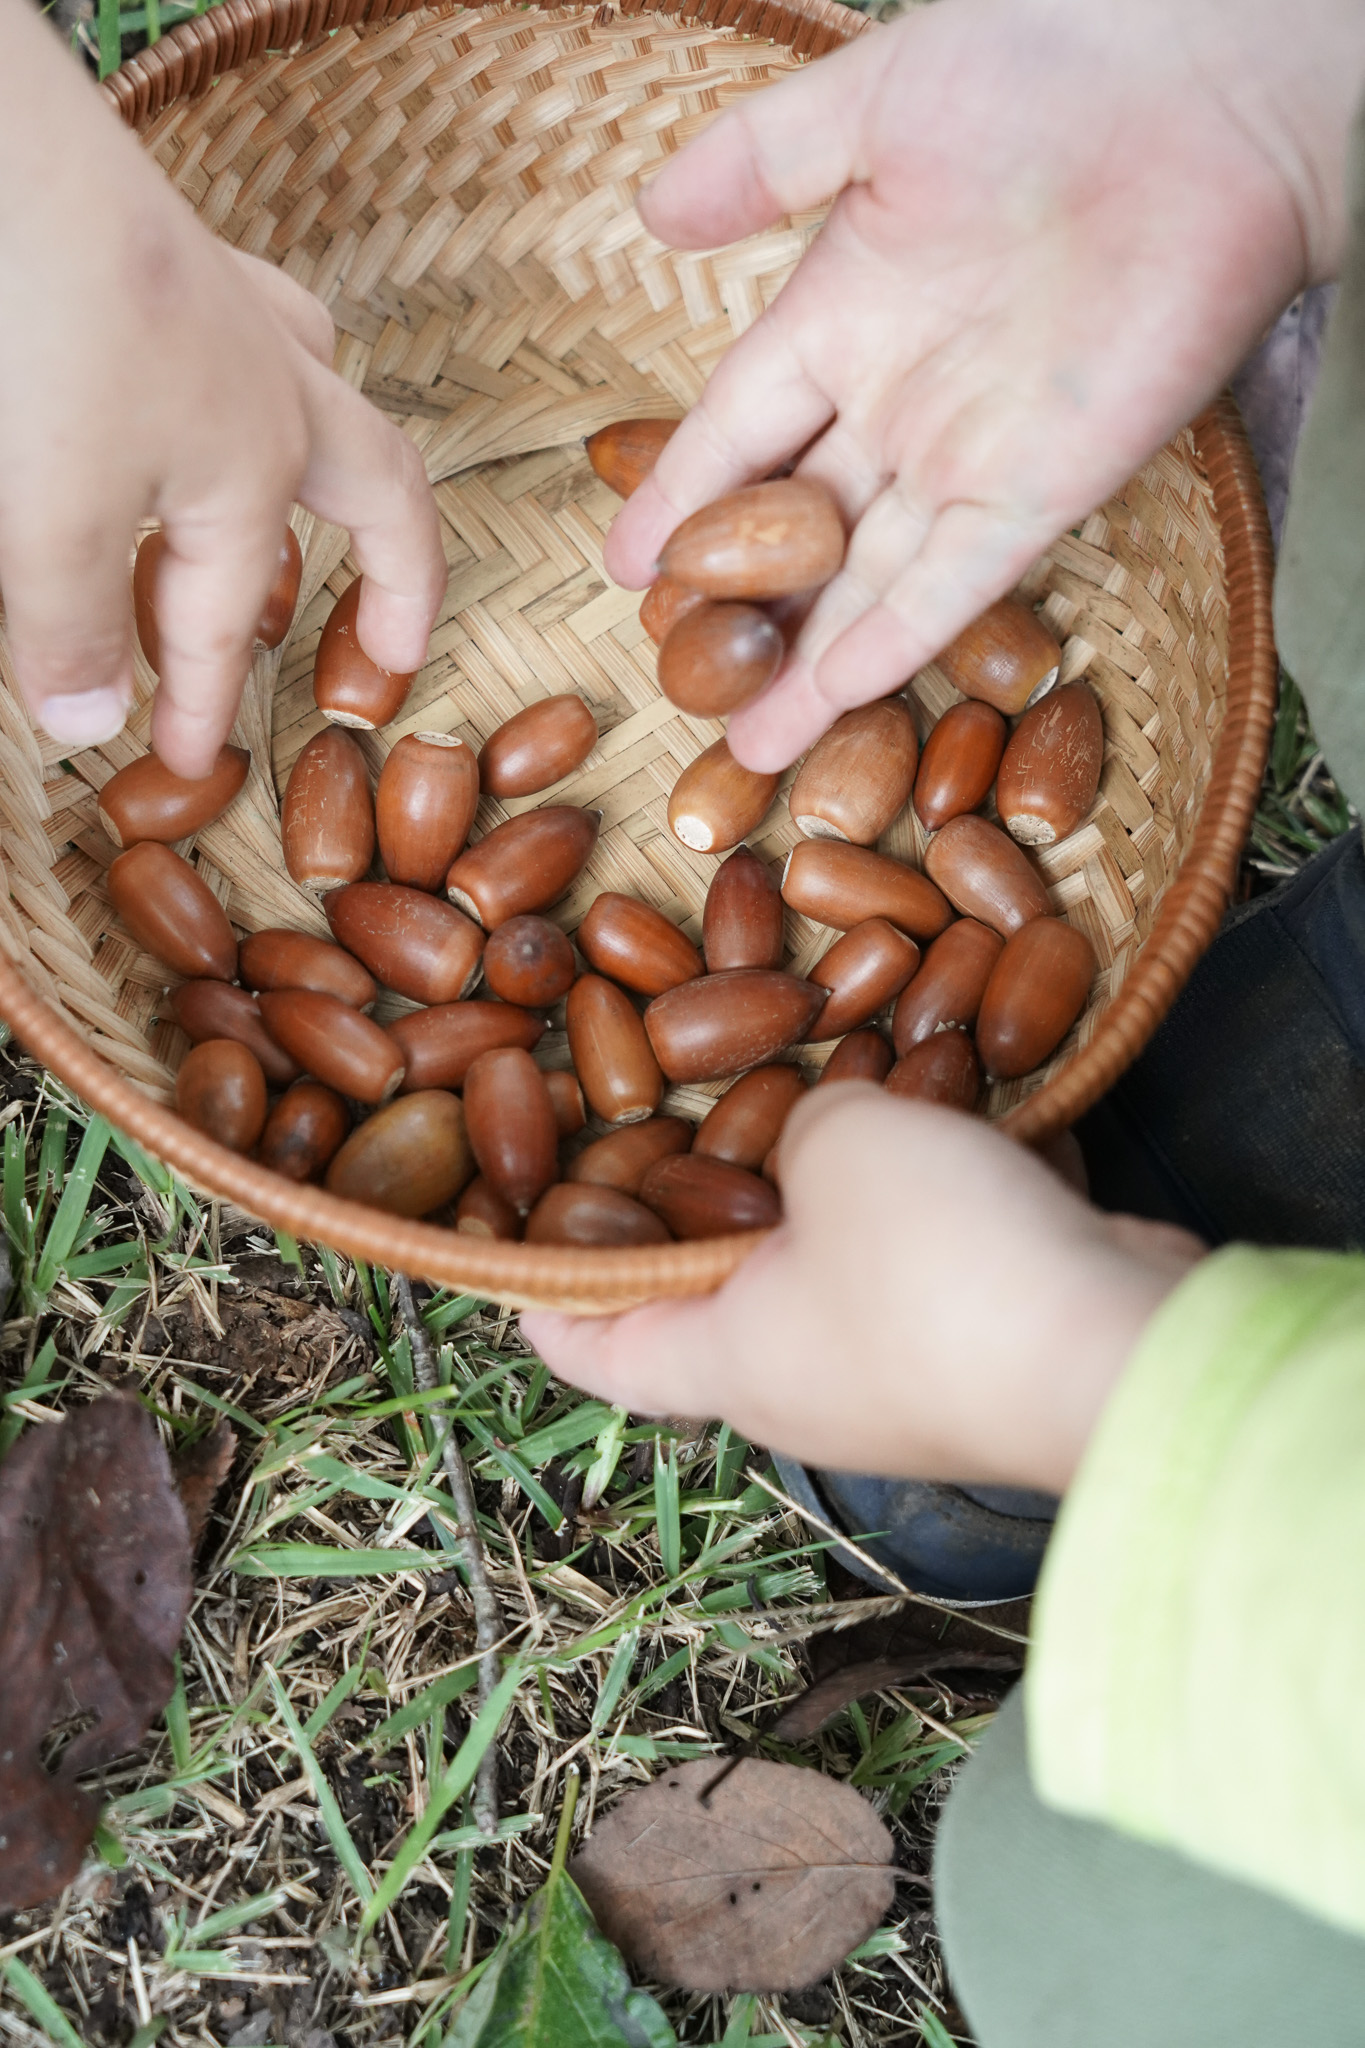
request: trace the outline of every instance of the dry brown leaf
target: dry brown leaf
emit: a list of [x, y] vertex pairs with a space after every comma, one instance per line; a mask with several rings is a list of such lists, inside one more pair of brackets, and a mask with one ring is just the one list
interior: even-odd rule
[[781, 1991], [801, 1988], [820, 1979], [866, 1938], [891, 1906], [895, 1885], [890, 1834], [860, 1793], [835, 1780], [793, 1765], [749, 1759], [739, 1765], [704, 1806], [700, 1797], [717, 1773], [713, 1760], [678, 1765], [620, 1801], [600, 1823], [570, 1868], [599, 1925], [638, 1971], [650, 1978], [698, 1991]]
[[945, 1648], [853, 1663], [835, 1669], [793, 1699], [764, 1731], [764, 1735], [795, 1743], [810, 1737], [856, 1699], [940, 1670], [976, 1669], [999, 1672], [1017, 1670], [1018, 1660], [1008, 1655]]
[[176, 1456], [174, 1463], [174, 1481], [187, 1517], [191, 1553], [197, 1549], [204, 1532], [213, 1501], [231, 1466], [237, 1446], [236, 1434], [225, 1420], [220, 1418], [206, 1434]]
[[[172, 1692], [174, 1654], [191, 1593], [188, 1527], [164, 1449], [150, 1419], [132, 1399], [112, 1395], [53, 1424], [29, 1428], [0, 1467], [0, 1839], [0, 1908], [21, 1908], [46, 1900], [76, 1875], [98, 1813], [98, 1801], [75, 1783], [80, 1774], [134, 1746]], [[54, 1771], [45, 1770], [38, 1748], [51, 1728], [78, 1715], [93, 1721], [68, 1742]]]

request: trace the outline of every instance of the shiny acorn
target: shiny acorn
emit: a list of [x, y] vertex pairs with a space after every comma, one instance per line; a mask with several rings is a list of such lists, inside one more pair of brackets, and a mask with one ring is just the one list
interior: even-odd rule
[[646, 1172], [661, 1158], [688, 1151], [694, 1132], [685, 1120], [672, 1116], [658, 1116], [617, 1129], [587, 1146], [569, 1163], [565, 1176], [566, 1182], [589, 1182], [609, 1186], [631, 1195], [637, 1194]]
[[769, 866], [746, 846], [739, 846], [719, 865], [709, 884], [703, 912], [703, 952], [708, 973], [743, 967], [775, 968], [781, 965], [784, 947], [784, 908], [780, 890]]
[[267, 1115], [266, 1080], [259, 1061], [245, 1045], [234, 1039], [210, 1039], [192, 1047], [183, 1060], [176, 1077], [175, 1108], [185, 1121], [234, 1152], [250, 1153], [261, 1134]]
[[374, 729], [390, 723], [402, 708], [416, 672], [391, 672], [376, 665], [361, 647], [356, 628], [363, 578], [356, 578], [336, 602], [322, 628], [314, 665], [313, 692], [317, 708], [333, 723], [360, 729]]
[[708, 747], [682, 771], [668, 800], [667, 815], [670, 830], [682, 844], [698, 852], [725, 853], [762, 824], [777, 791], [780, 776], [751, 771], [736, 761], [723, 738]]
[[443, 1090], [426, 1090], [391, 1101], [360, 1125], [337, 1153], [328, 1169], [325, 1185], [332, 1194], [411, 1219], [424, 1216], [452, 1201], [475, 1173], [461, 1101]]
[[559, 1183], [546, 1190], [528, 1219], [524, 1236], [527, 1243], [614, 1247], [641, 1246], [668, 1243], [671, 1234], [662, 1220], [643, 1204], [613, 1187], [591, 1183]]
[[666, 576], [659, 576], [648, 589], [639, 609], [640, 624], [657, 646], [661, 646], [674, 624], [689, 612], [709, 602], [702, 594]]
[[706, 1238], [771, 1227], [781, 1220], [781, 1200], [773, 1185], [756, 1174], [721, 1160], [688, 1154], [660, 1160], [645, 1177], [639, 1199], [661, 1217], [675, 1237], [685, 1240]]
[[429, 891], [442, 889], [448, 868], [465, 845], [478, 802], [480, 785], [477, 756], [463, 740], [431, 732], [402, 736], [386, 757], [375, 792], [375, 813], [379, 851], [389, 881]]
[[387, 987], [420, 1003], [437, 1004], [453, 1002], [468, 994], [478, 981], [485, 940], [481, 929], [452, 905], [421, 890], [388, 883], [356, 882], [326, 895], [323, 907], [336, 940]]
[[[145, 536], [136, 553], [132, 578], [135, 624], [139, 643], [149, 666], [159, 675], [161, 664], [160, 636], [155, 607], [155, 588], [158, 569], [166, 547], [165, 534], [160, 529]], [[300, 547], [292, 528], [286, 528], [281, 546], [275, 582], [269, 592], [256, 631], [256, 645], [270, 650], [281, 644], [292, 621], [298, 595], [302, 566]]]
[[876, 1015], [899, 994], [915, 973], [921, 956], [918, 945], [884, 918], [874, 918], [852, 928], [836, 941], [809, 972], [808, 980], [829, 990], [828, 998], [811, 1027], [810, 1038], [820, 1040], [842, 1037]]
[[1048, 916], [1028, 922], [1004, 945], [983, 995], [976, 1031], [977, 1043], [988, 1073], [999, 1079], [1016, 1078], [1034, 1070], [1057, 1048], [1085, 1006], [1096, 969], [1095, 953], [1084, 933], [1063, 919]]
[[610, 1124], [638, 1123], [655, 1113], [663, 1092], [663, 1077], [643, 1024], [628, 996], [611, 982], [596, 974], [582, 975], [569, 993], [566, 1006], [566, 1027], [572, 1060], [589, 1105], [597, 1115]]
[[915, 780], [918, 744], [914, 722], [904, 698], [898, 695], [851, 710], [838, 718], [806, 757], [787, 798], [793, 823], [805, 834], [871, 847], [905, 807]]
[[319, 1179], [352, 1129], [350, 1114], [344, 1101], [334, 1090], [314, 1080], [304, 1079], [290, 1087], [269, 1113], [258, 1147], [259, 1161], [286, 1179], [301, 1184]]
[[1015, 716], [1046, 695], [1057, 681], [1062, 651], [1054, 636], [1030, 608], [1012, 598], [1004, 598], [988, 608], [936, 657], [936, 664], [951, 685], [964, 696], [986, 701], [1007, 716]]
[[952, 924], [929, 947], [917, 972], [898, 999], [891, 1026], [897, 1057], [903, 1057], [917, 1044], [945, 1026], [954, 1025], [969, 1029], [974, 1024], [984, 990], [1005, 943], [999, 933], [973, 918], [961, 918]]
[[596, 475], [622, 498], [629, 497], [651, 472], [662, 450], [682, 422], [676, 420], [629, 418], [614, 422], [586, 437], [584, 444], [588, 459]]
[[487, 1049], [504, 1046], [518, 1046], [530, 1052], [544, 1035], [545, 1022], [525, 1009], [506, 1003], [458, 1001], [421, 1009], [393, 1020], [384, 1028], [406, 1065], [403, 1092], [461, 1087], [471, 1062]]
[[644, 1025], [659, 1065], [671, 1081], [682, 1084], [722, 1078], [761, 1064], [804, 1038], [827, 997], [827, 990], [779, 970], [742, 969], [685, 982], [655, 998], [645, 1010]]
[[281, 829], [285, 866], [292, 879], [308, 890], [324, 892], [357, 880], [369, 869], [376, 845], [375, 813], [364, 758], [350, 734], [333, 725], [308, 740], [290, 770], [281, 807]]
[[527, 913], [502, 922], [490, 933], [483, 955], [484, 983], [502, 1001], [532, 1008], [549, 1008], [566, 995], [577, 974], [573, 948], [565, 934], [547, 918]]
[[1077, 681], [1053, 690], [1043, 701], [1024, 714], [1004, 750], [997, 777], [996, 802], [1001, 822], [1016, 841], [1029, 846], [1050, 845], [1074, 832], [1089, 812], [1098, 793], [1104, 746], [1103, 722], [1096, 695], [1086, 683]]
[[651, 997], [703, 973], [702, 957], [683, 932], [658, 910], [636, 899], [609, 890], [596, 896], [577, 932], [578, 946], [593, 969], [638, 993]]
[[880, 1031], [869, 1027], [853, 1032], [838, 1044], [823, 1068], [816, 1085], [843, 1080], [864, 1080], [877, 1085], [883, 1082], [894, 1064], [895, 1055]]
[[952, 909], [941, 890], [922, 873], [871, 849], [830, 841], [807, 840], [797, 844], [788, 857], [782, 880], [782, 897], [791, 908], [815, 921], [846, 931], [872, 918], [883, 918], [919, 942], [934, 938], [952, 919]]
[[515, 1046], [484, 1051], [471, 1063], [464, 1080], [463, 1097], [467, 1134], [481, 1175], [491, 1188], [524, 1217], [544, 1191], [557, 1177], [558, 1133], [554, 1108], [544, 1077], [528, 1052]]
[[258, 623], [256, 638], [257, 646], [272, 651], [282, 644], [292, 622], [297, 603], [302, 573], [302, 554], [299, 540], [292, 527], [287, 526], [282, 540], [275, 578]]
[[973, 814], [952, 818], [931, 841], [924, 860], [927, 873], [962, 916], [976, 918], [1007, 938], [1033, 917], [1049, 915], [1052, 906], [1043, 879], [1021, 848], [1000, 828]]
[[561, 1140], [574, 1135], [583, 1129], [587, 1120], [586, 1104], [581, 1086], [575, 1074], [570, 1069], [544, 1070], [543, 1076], [553, 1104], [558, 1135]]
[[973, 1110], [980, 1093], [982, 1071], [969, 1034], [953, 1027], [920, 1042], [891, 1068], [884, 1085], [889, 1093], [924, 1100], [965, 1111]]
[[245, 749], [227, 745], [221, 748], [209, 776], [193, 781], [172, 774], [154, 754], [145, 755], [115, 773], [99, 791], [98, 816], [106, 835], [121, 849], [149, 839], [167, 843], [193, 835], [223, 812], [240, 791], [246, 779], [250, 758]]
[[291, 988], [260, 992], [257, 1000], [269, 1034], [288, 1051], [304, 1070], [345, 1096], [368, 1103], [383, 1102], [396, 1091], [404, 1078], [405, 1058], [397, 1042], [368, 1016], [334, 996], [314, 990]]
[[368, 1009], [378, 993], [375, 982], [359, 961], [331, 941], [285, 928], [270, 928], [247, 935], [239, 945], [239, 971], [243, 986], [254, 991], [292, 987], [307, 988], [332, 995], [358, 1009]]
[[813, 589], [829, 581], [843, 563], [845, 531], [835, 502], [822, 485], [798, 476], [752, 484], [701, 508], [675, 528], [659, 556], [660, 571], [714, 599], [774, 599]]
[[269, 1036], [254, 996], [245, 989], [219, 980], [198, 979], [182, 982], [167, 998], [166, 1009], [194, 1044], [216, 1039], [232, 1039], [246, 1046], [259, 1062], [269, 1085], [279, 1088], [298, 1078], [301, 1069]]
[[106, 879], [112, 906], [134, 939], [165, 966], [187, 978], [232, 981], [237, 973], [237, 943], [224, 909], [195, 868], [167, 845], [145, 840], [120, 853], [109, 866]]
[[779, 1137], [789, 1114], [806, 1091], [806, 1082], [798, 1066], [778, 1063], [757, 1067], [737, 1079], [702, 1120], [691, 1148], [693, 1156], [712, 1157], [752, 1171], [758, 1171]]
[[598, 728], [594, 715], [582, 698], [569, 693], [548, 697], [520, 711], [492, 732], [477, 756], [482, 792], [500, 798], [524, 797], [548, 788], [583, 764], [598, 741]]
[[549, 908], [569, 890], [591, 854], [600, 827], [601, 812], [554, 804], [505, 820], [457, 858], [446, 876], [446, 894], [457, 907], [491, 930], [512, 917]]
[[709, 602], [687, 612], [675, 622], [659, 651], [657, 671], [660, 688], [672, 704], [691, 716], [722, 718], [759, 694], [777, 673], [785, 650], [781, 631], [765, 613], [750, 604]]
[[522, 1234], [522, 1219], [515, 1208], [492, 1189], [482, 1176], [478, 1174], [463, 1190], [455, 1207], [455, 1228], [457, 1233], [502, 1241], [517, 1241]]
[[969, 698], [949, 708], [932, 729], [926, 741], [914, 784], [913, 801], [917, 816], [928, 831], [937, 831], [953, 817], [978, 810], [989, 794], [1007, 741], [1008, 727], [1005, 719], [993, 705]]

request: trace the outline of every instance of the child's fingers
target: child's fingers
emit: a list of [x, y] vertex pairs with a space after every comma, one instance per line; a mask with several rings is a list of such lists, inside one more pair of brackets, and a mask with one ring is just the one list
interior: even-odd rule
[[35, 719], [51, 737], [76, 749], [108, 741], [122, 728], [132, 697], [132, 621], [128, 579], [133, 525], [132, 507], [92, 496], [93, 475], [85, 475], [71, 488], [53, 472], [47, 477], [48, 497], [28, 496], [25, 518], [13, 521], [0, 556], [0, 587], [4, 591], [7, 630], [19, 687]]
[[293, 338], [312, 356], [326, 367], [332, 365], [335, 343], [335, 328], [331, 316], [322, 302], [279, 267], [260, 258], [225, 245], [227, 257], [241, 267], [250, 282]]
[[714, 1296], [688, 1300], [655, 1302], [612, 1318], [577, 1318], [544, 1311], [525, 1311], [520, 1318], [523, 1335], [558, 1376], [598, 1398], [640, 1414], [716, 1413]]

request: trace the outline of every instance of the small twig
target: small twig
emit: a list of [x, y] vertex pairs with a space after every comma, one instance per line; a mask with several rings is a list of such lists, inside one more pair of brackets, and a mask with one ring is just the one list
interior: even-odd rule
[[[468, 1577], [476, 1625], [476, 1644], [480, 1654], [477, 1697], [480, 1708], [488, 1702], [501, 1677], [497, 1646], [503, 1634], [500, 1612], [488, 1572], [470, 1474], [450, 1421], [438, 1418], [432, 1423], [438, 1434], [443, 1465], [456, 1510], [460, 1552]], [[430, 1336], [415, 1302], [410, 1281], [402, 1274], [393, 1276], [401, 1312], [410, 1337], [416, 1385], [423, 1392], [435, 1391], [439, 1384], [436, 1361]], [[479, 1766], [474, 1793], [474, 1817], [481, 1832], [490, 1839], [497, 1831], [499, 1807], [497, 1743], [490, 1743]]]

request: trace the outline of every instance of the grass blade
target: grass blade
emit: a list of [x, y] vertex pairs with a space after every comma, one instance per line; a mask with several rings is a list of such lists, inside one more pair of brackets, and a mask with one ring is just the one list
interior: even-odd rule
[[17, 1958], [12, 1958], [5, 1964], [5, 1976], [16, 1995], [42, 2030], [60, 2048], [86, 2048], [82, 2038], [37, 1977]]
[[655, 1498], [656, 1522], [660, 1552], [664, 1573], [670, 1579], [676, 1578], [682, 1569], [680, 1504], [676, 1449], [676, 1443], [670, 1442], [666, 1458], [664, 1454], [662, 1439], [655, 1437]]
[[473, 1687], [477, 1679], [476, 1661], [429, 1686], [362, 1738], [363, 1746], [374, 1754], [399, 1742], [410, 1730], [419, 1726], [436, 1710], [443, 1710], [447, 1704]]
[[355, 1892], [368, 1909], [376, 1897], [372, 1880], [346, 1824], [335, 1796], [274, 1667], [266, 1666], [276, 1705], [317, 1800], [321, 1817], [331, 1845]]
[[85, 1217], [111, 1137], [111, 1127], [102, 1116], [94, 1116], [85, 1132], [77, 1156], [46, 1235], [34, 1277], [35, 1292], [42, 1298], [49, 1294], [73, 1248]]
[[329, 1546], [301, 1544], [263, 1545], [246, 1548], [231, 1560], [229, 1569], [242, 1576], [264, 1578], [361, 1577], [446, 1568], [447, 1561], [443, 1552], [412, 1549], [364, 1548], [348, 1549]]

